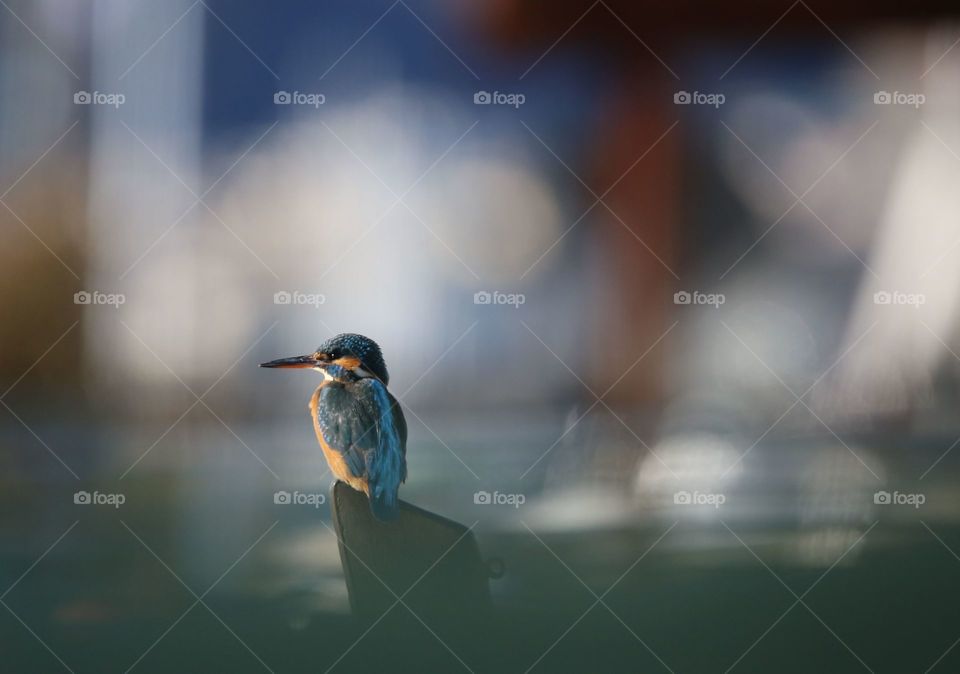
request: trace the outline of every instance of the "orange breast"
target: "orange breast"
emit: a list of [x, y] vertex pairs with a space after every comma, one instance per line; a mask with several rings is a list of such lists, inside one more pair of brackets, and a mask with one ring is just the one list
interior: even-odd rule
[[328, 382], [324, 381], [313, 394], [309, 402], [309, 407], [317, 439], [330, 469], [336, 478], [348, 484], [354, 489], [369, 495], [368, 483], [365, 478], [353, 476], [348, 467], [341, 453], [330, 447], [324, 438], [318, 421], [317, 410], [321, 389]]

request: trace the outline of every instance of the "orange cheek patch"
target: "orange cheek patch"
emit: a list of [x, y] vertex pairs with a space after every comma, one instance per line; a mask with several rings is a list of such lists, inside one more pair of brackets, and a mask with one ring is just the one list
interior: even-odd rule
[[342, 367], [348, 370], [353, 370], [361, 365], [361, 361], [359, 358], [352, 356], [343, 356], [333, 361], [333, 363]]

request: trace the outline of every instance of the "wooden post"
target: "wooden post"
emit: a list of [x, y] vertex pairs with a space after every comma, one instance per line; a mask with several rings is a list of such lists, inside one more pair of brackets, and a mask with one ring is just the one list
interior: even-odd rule
[[398, 597], [428, 623], [433, 620], [475, 624], [488, 614], [490, 606], [488, 571], [482, 560], [473, 533], [461, 524], [401, 501], [399, 518], [389, 522], [378, 521], [372, 515], [367, 497], [338, 480], [332, 487], [331, 510], [352, 611], [362, 619], [376, 619], [397, 602]]

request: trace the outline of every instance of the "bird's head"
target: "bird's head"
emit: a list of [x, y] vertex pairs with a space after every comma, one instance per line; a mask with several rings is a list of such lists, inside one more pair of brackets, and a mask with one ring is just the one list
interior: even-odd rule
[[336, 380], [353, 380], [366, 377], [378, 378], [385, 386], [388, 382], [389, 377], [380, 348], [373, 340], [361, 335], [345, 332], [327, 340], [311, 354], [280, 359], [261, 364], [260, 367], [275, 368], [307, 368], [314, 369]]

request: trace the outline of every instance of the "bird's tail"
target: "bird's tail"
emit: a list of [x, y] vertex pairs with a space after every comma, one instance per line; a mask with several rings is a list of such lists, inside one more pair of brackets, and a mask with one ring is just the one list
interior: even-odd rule
[[371, 510], [375, 518], [382, 521], [388, 521], [396, 519], [399, 514], [399, 504], [396, 490], [380, 490], [381, 493], [371, 493], [369, 496]]

